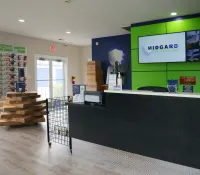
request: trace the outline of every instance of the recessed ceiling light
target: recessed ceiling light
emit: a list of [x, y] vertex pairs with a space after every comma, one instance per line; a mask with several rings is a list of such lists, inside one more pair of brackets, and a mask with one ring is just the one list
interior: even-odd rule
[[65, 33], [70, 34], [72, 33], [68, 31]]
[[176, 16], [178, 14], [176, 12], [172, 12], [171, 15], [172, 16]]
[[20, 19], [18, 20], [20, 23], [24, 23], [26, 21], [24, 19]]

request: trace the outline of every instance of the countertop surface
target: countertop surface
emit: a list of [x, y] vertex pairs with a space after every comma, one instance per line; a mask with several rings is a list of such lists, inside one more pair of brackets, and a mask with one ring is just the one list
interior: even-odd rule
[[92, 105], [81, 103], [69, 102], [65, 103], [70, 106], [70, 105], [75, 106], [87, 107], [92, 108], [98, 108], [101, 109], [106, 107], [103, 105], [98, 106], [100, 105]]
[[117, 90], [119, 91], [115, 90], [106, 90], [103, 92], [108, 93], [112, 93], [125, 94], [129, 94], [144, 95], [159, 96], [177, 97], [188, 98], [200, 98], [200, 94], [190, 93], [176, 93], [160, 92], [144, 91], [141, 90], [141, 91], [124, 90], [121, 91]]

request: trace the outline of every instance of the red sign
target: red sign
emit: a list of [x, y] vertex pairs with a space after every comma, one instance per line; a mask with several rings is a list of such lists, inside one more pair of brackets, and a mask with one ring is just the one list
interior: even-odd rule
[[56, 51], [56, 47], [54, 46], [50, 46], [50, 51], [55, 52]]
[[194, 76], [181, 76], [180, 79], [180, 84], [185, 85], [196, 85], [196, 77]]
[[72, 84], [75, 84], [76, 77], [72, 76]]

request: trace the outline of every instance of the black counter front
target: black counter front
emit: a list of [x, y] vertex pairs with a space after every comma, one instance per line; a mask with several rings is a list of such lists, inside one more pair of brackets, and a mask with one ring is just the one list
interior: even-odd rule
[[200, 117], [199, 112], [200, 98], [196, 98], [172, 96], [146, 95], [136, 94], [105, 93], [105, 107], [81, 105], [82, 104], [69, 104], [69, 116], [70, 136], [74, 138], [102, 145], [149, 157], [167, 161], [192, 167], [200, 169]]

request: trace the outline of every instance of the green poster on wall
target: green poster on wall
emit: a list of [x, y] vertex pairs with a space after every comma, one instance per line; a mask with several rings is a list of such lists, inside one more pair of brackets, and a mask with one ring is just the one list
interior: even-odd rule
[[26, 48], [21, 46], [14, 46], [14, 52], [24, 54], [26, 53]]
[[2, 48], [3, 46], [3, 51], [8, 52], [13, 52], [13, 46], [11, 45], [4, 45], [3, 43]]
[[4, 45], [0, 44], [0, 51], [3, 51], [3, 46]]
[[2, 44], [0, 44], [0, 51], [5, 52], [13, 52], [21, 54], [26, 54], [26, 48], [22, 46], [17, 46]]

